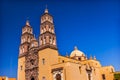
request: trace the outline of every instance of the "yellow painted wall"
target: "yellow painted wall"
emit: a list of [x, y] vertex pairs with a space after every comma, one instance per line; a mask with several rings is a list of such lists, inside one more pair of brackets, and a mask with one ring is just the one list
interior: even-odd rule
[[9, 78], [5, 76], [1, 76], [0, 79], [1, 80], [16, 80], [16, 78]]
[[65, 70], [66, 68], [66, 80], [79, 80], [84, 78], [84, 80], [87, 80], [86, 73], [85, 68], [84, 70], [85, 66], [83, 66], [81, 67], [81, 71], [79, 70], [79, 66], [81, 66], [81, 65], [70, 62], [69, 61], [66, 65]]
[[[58, 63], [58, 51], [53, 49], [47, 48], [42, 50], [41, 50], [38, 52], [39, 56], [39, 80], [42, 80], [42, 77], [45, 77], [46, 79], [47, 80], [52, 80], [51, 67], [52, 64], [54, 64]], [[45, 64], [42, 64], [42, 60], [44, 57], [45, 61]]]
[[106, 80], [113, 80], [114, 78], [114, 70], [113, 66], [104, 66], [106, 67], [101, 67], [100, 72], [101, 70], [101, 76], [102, 78], [102, 74], [106, 74], [105, 75]]
[[9, 80], [16, 80], [16, 78], [9, 78]]
[[[114, 68], [112, 66], [102, 67], [99, 61], [95, 60], [88, 60], [80, 61], [72, 59], [68, 57], [60, 56], [57, 50], [52, 49], [48, 48], [45, 49], [41, 50], [38, 52], [39, 58], [39, 70], [38, 74], [39, 74], [38, 76], [39, 80], [42, 80], [43, 76], [44, 78], [45, 76], [46, 80], [54, 80], [53, 77], [52, 69], [61, 68], [62, 66], [63, 70], [63, 80], [88, 80], [88, 75], [86, 71], [86, 65], [88, 65], [92, 67], [92, 80], [102, 80], [102, 74], [105, 74], [106, 76], [106, 80], [113, 80], [114, 76], [113, 78], [113, 72], [111, 70], [112, 68], [114, 72]], [[21, 57], [23, 58], [19, 58], [18, 63], [19, 63], [18, 66], [18, 80], [25, 80], [25, 57]], [[20, 66], [22, 65], [23, 66], [23, 70], [20, 70]], [[43, 58], [45, 59], [45, 63], [43, 65]], [[79, 68], [80, 67], [82, 68]]]
[[[20, 80], [25, 80], [25, 57], [22, 57], [18, 59], [18, 75], [17, 79]], [[21, 71], [21, 67], [22, 65], [22, 69]]]

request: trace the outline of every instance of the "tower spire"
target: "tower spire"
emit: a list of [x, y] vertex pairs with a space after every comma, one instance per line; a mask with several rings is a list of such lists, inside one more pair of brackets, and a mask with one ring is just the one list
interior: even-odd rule
[[46, 6], [45, 13], [48, 13], [47, 3]]
[[92, 60], [92, 54], [90, 57], [90, 60]]
[[66, 57], [69, 57], [67, 51], [66, 53]]
[[30, 26], [29, 20], [26, 20], [26, 25], [29, 26]]
[[44, 48], [48, 48], [57, 49], [56, 41], [56, 37], [54, 28], [53, 17], [49, 14], [48, 13], [47, 4], [46, 6], [45, 13], [41, 16], [41, 20], [40, 29], [40, 34], [39, 39], [40, 49]]
[[96, 60], [96, 56], [94, 56], [94, 60]]

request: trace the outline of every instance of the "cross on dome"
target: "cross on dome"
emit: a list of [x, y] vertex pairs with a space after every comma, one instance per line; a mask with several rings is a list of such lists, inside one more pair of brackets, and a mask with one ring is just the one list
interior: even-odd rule
[[76, 47], [75, 45], [74, 50], [78, 50], [77, 45]]

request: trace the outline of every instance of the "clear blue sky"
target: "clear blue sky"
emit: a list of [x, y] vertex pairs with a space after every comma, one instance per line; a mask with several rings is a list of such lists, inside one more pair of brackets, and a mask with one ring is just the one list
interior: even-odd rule
[[5, 75], [9, 77], [16, 77], [17, 75], [17, 66], [20, 41], [21, 32], [22, 28], [25, 24], [25, 23], [28, 17], [30, 22], [30, 23], [33, 28], [35, 34], [38, 40], [40, 25], [40, 17], [43, 13], [45, 8], [46, 3], [48, 5], [49, 13], [53, 15], [54, 19], [55, 30], [57, 38], [57, 44], [59, 51], [60, 55], [66, 55], [66, 51], [69, 55], [73, 49], [75, 45], [89, 57], [90, 55], [95, 56], [96, 56], [97, 60], [99, 60], [103, 66], [112, 65], [114, 66], [117, 71], [120, 70], [120, 2], [116, 0], [72, 0], [24, 0], [26, 1], [20, 0], [15, 0], [17, 1], [11, 0], [3, 0], [1, 1], [0, 2], [0, 43], [1, 41], [0, 48], [0, 76], [4, 76]]

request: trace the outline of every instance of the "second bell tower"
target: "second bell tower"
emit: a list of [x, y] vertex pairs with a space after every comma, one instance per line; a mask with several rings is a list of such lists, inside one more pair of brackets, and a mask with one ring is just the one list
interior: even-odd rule
[[53, 17], [48, 13], [48, 9], [46, 8], [44, 13], [41, 17], [41, 20], [40, 24], [41, 22], [40, 28], [40, 32], [39, 41], [40, 49], [47, 48], [57, 49], [56, 40], [56, 36], [54, 30]]

